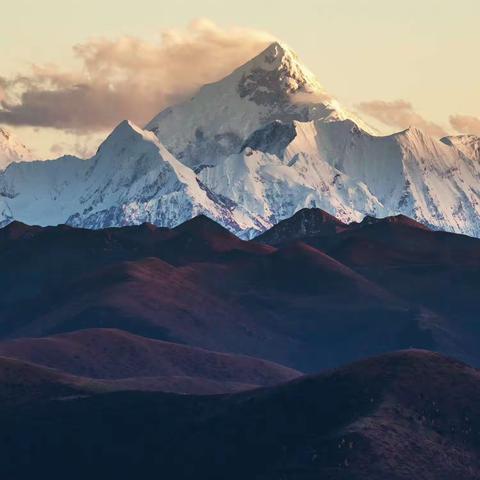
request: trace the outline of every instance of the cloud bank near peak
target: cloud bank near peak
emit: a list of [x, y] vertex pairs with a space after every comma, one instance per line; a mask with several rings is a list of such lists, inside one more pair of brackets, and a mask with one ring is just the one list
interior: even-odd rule
[[440, 125], [426, 119], [416, 111], [411, 103], [404, 100], [387, 101], [377, 100], [362, 102], [355, 106], [361, 112], [371, 117], [387, 126], [399, 129], [405, 129], [411, 126], [417, 127], [434, 137], [440, 138], [448, 135], [447, 131]]
[[151, 42], [134, 37], [123, 37], [116, 39], [95, 38], [72, 48], [80, 66], [76, 69], [67, 70], [55, 65], [34, 65], [29, 72], [10, 78], [0, 77], [0, 123], [19, 126], [49, 127], [83, 133], [108, 129], [127, 117], [142, 126], [162, 109], [189, 96], [204, 84], [218, 80], [257, 54], [276, 38], [267, 33], [252, 29], [236, 27], [223, 28], [206, 19], [200, 19], [193, 22], [186, 29], [169, 29], [161, 32], [159, 42]]
[[474, 116], [462, 115], [451, 115], [450, 118], [450, 123], [455, 130], [460, 133], [465, 134], [471, 134], [480, 136], [480, 118]]

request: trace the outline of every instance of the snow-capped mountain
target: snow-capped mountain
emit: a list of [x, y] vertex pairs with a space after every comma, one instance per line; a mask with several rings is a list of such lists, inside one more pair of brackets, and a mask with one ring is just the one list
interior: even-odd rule
[[359, 221], [366, 215], [380, 217], [402, 214], [434, 227], [480, 237], [480, 183], [479, 138], [471, 136], [451, 137], [437, 141], [414, 127], [390, 136], [378, 136], [330, 97], [290, 50], [275, 42], [269, 48], [222, 80], [204, 87], [190, 100], [161, 112], [144, 130], [127, 121], [118, 126], [90, 160], [67, 157], [45, 162], [13, 163], [0, 176], [0, 225], [15, 219], [43, 225], [63, 223], [92, 228], [148, 222], [171, 227], [202, 212], [243, 237], [251, 237], [305, 207], [321, 208], [345, 222]]
[[32, 159], [32, 154], [27, 147], [20, 142], [12, 133], [0, 127], [0, 171], [3, 171], [10, 163]]
[[181, 161], [187, 165], [217, 164], [230, 154], [239, 152], [245, 140], [256, 130], [275, 120], [286, 122], [294, 120], [305, 121], [319, 119], [328, 122], [352, 118], [362, 125], [364, 129], [369, 129], [361, 121], [341, 107], [338, 102], [327, 93], [308, 69], [299, 62], [297, 55], [284, 45], [275, 42], [257, 56], [220, 81], [206, 85], [188, 101], [166, 109], [149, 122], [145, 128], [154, 132], [166, 147]]
[[49, 161], [11, 164], [0, 177], [0, 217], [3, 224], [15, 219], [31, 224], [52, 225], [63, 223], [90, 228], [96, 228], [149, 222], [161, 225], [173, 226], [199, 214], [204, 213], [235, 231], [247, 229], [261, 229], [262, 225], [256, 222], [241, 208], [211, 192], [200, 182], [193, 171], [175, 159], [158, 140], [153, 133], [144, 131], [130, 122], [124, 120], [109, 136], [90, 160], [83, 160], [73, 157], [64, 157]]
[[[307, 142], [316, 140], [311, 136], [315, 123], [294, 122], [286, 125], [276, 122], [255, 133], [246, 143], [241, 153], [232, 155], [216, 166], [202, 168], [198, 177], [213, 191], [223, 196], [227, 196], [256, 216], [261, 217], [271, 225], [292, 215], [301, 208], [322, 208], [344, 221], [361, 220], [363, 210], [382, 217], [386, 211], [364, 183], [350, 176], [319, 156], [321, 152]], [[338, 126], [338, 122], [326, 123], [317, 120], [318, 125]], [[266, 136], [266, 143], [259, 144], [256, 139]], [[273, 142], [267, 138], [273, 134], [275, 138]], [[293, 132], [295, 137], [288, 143]]]
[[447, 145], [453, 146], [462, 152], [466, 157], [480, 162], [480, 137], [473, 135], [460, 135], [458, 136], [454, 136], [444, 137], [441, 141]]
[[361, 220], [364, 215], [383, 216], [401, 213], [434, 227], [480, 236], [480, 210], [478, 188], [480, 181], [480, 164], [469, 159], [456, 148], [428, 136], [416, 128], [385, 137], [374, 136], [363, 130], [351, 120], [332, 122], [316, 120], [309, 122], [273, 123], [256, 132], [247, 140], [241, 153], [229, 157], [219, 165], [205, 168], [199, 173], [201, 180], [215, 192], [228, 196], [251, 212], [275, 223], [305, 207], [318, 207], [347, 222]]

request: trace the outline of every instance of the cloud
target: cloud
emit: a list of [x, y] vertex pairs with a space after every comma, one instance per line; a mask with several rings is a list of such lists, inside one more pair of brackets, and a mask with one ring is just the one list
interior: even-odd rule
[[480, 135], [480, 118], [472, 116], [462, 115], [452, 115], [449, 119], [452, 126], [456, 131], [465, 134], [469, 134]]
[[435, 137], [442, 137], [447, 135], [446, 130], [441, 126], [433, 122], [427, 120], [415, 111], [411, 103], [403, 100], [399, 100], [388, 102], [387, 101], [373, 100], [375, 101], [363, 102], [357, 105], [357, 109], [363, 113], [368, 115], [386, 125], [392, 127], [403, 129], [407, 128], [411, 126], [417, 127], [429, 134]]
[[116, 39], [96, 38], [72, 47], [79, 64], [79, 69], [66, 70], [54, 65], [34, 65], [28, 73], [9, 78], [0, 77], [0, 123], [58, 128], [78, 132], [85, 132], [108, 128], [127, 118], [142, 125], [168, 105], [188, 97], [202, 85], [219, 79], [258, 53], [274, 39], [270, 34], [256, 30], [236, 27], [222, 28], [206, 19], [193, 21], [186, 29], [169, 29], [162, 32], [158, 41], [150, 42], [131, 36]]
[[81, 136], [77, 136], [74, 141], [71, 142], [63, 141], [55, 143], [49, 148], [50, 152], [56, 157], [64, 155], [74, 155], [80, 158], [89, 158], [94, 155], [99, 143], [99, 139], [94, 135], [83, 135]]
[[325, 91], [306, 92], [298, 91], [291, 95], [292, 102], [299, 105], [315, 103], [327, 103], [335, 101], [331, 95]]

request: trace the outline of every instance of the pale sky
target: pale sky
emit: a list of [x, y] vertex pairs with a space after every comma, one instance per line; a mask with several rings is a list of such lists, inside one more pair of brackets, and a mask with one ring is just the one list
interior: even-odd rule
[[[340, 102], [351, 108], [360, 103], [375, 101], [391, 102], [399, 100], [411, 103], [417, 115], [454, 133], [448, 119], [453, 114], [480, 118], [480, 64], [479, 60], [480, 32], [478, 25], [480, 17], [480, 2], [476, 0], [458, 0], [454, 2], [427, 0], [312, 0], [294, 1], [244, 0], [235, 2], [222, 0], [136, 0], [132, 3], [113, 0], [16, 0], [1, 4], [2, 27], [0, 35], [0, 77], [9, 78], [29, 71], [30, 64], [56, 64], [64, 69], [75, 68], [72, 46], [82, 44], [95, 37], [103, 37], [114, 41], [126, 35], [137, 37], [147, 42], [158, 42], [160, 33], [168, 29], [182, 29], [198, 17], [207, 18], [222, 28], [234, 26], [268, 32], [291, 46], [329, 92], [338, 98]], [[55, 156], [48, 150], [55, 143], [59, 152], [73, 143], [97, 143], [99, 134], [91, 131], [85, 136], [66, 135], [57, 129], [6, 126], [14, 130], [28, 146], [32, 146], [41, 157]]]

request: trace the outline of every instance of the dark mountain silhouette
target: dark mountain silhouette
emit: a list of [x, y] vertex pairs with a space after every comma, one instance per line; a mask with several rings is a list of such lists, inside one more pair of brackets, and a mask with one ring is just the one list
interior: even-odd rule
[[473, 368], [430, 351], [409, 350], [368, 359], [319, 375], [298, 378], [298, 371], [313, 373], [384, 352], [413, 347], [439, 351], [479, 365], [476, 305], [480, 280], [480, 239], [433, 231], [403, 216], [344, 224], [318, 210], [303, 210], [257, 240], [245, 242], [203, 215], [170, 230], [145, 225], [92, 231], [67, 227], [32, 227], [16, 222], [0, 230], [0, 460], [5, 478], [148, 478], [159, 475], [179, 479], [327, 479], [336, 480], [477, 479], [480, 474], [480, 419], [476, 406], [480, 400], [480, 374]]
[[204, 478], [215, 479], [293, 479], [326, 478], [330, 479], [409, 480], [416, 477], [431, 480], [458, 478], [473, 480], [480, 476], [480, 419], [477, 412], [480, 399], [480, 377], [478, 371], [456, 361], [425, 351], [405, 351], [365, 360], [326, 374], [298, 379], [280, 386], [227, 396], [208, 397], [134, 392], [121, 392], [60, 401], [48, 401], [12, 407], [1, 411], [0, 457], [6, 477], [23, 479], [48, 472], [48, 478], [86, 478], [148, 478], [158, 475], [181, 480]]
[[278, 224], [255, 238], [255, 241], [270, 245], [279, 245], [289, 243], [296, 240], [304, 240], [311, 236], [329, 236], [345, 230], [348, 226], [323, 210], [316, 208], [309, 209], [305, 208], [296, 213], [291, 217], [278, 223]]
[[[259, 357], [305, 372], [313, 372], [369, 355], [411, 346], [440, 349], [451, 334], [439, 329], [434, 322], [425, 323], [426, 313], [420, 308], [414, 308], [318, 250], [299, 244], [277, 251], [262, 253], [246, 253], [239, 258], [189, 263], [176, 266], [154, 257], [130, 261], [113, 262], [73, 279], [69, 270], [62, 285], [56, 285], [41, 293], [31, 302], [18, 302], [6, 310], [1, 325], [4, 338], [41, 336], [92, 328], [113, 328], [125, 330], [138, 335], [219, 351]], [[63, 241], [56, 244], [60, 252], [65, 246]], [[37, 280], [41, 283], [41, 270], [37, 270]], [[434, 338], [432, 330], [438, 331], [439, 340]]]
[[[462, 236], [429, 231], [403, 217], [343, 226], [318, 210], [297, 213], [297, 219], [311, 215], [319, 225], [332, 224], [328, 234], [310, 235], [299, 242], [283, 241], [281, 248], [241, 240], [208, 218], [201, 216], [170, 230], [147, 225], [93, 231], [62, 226], [43, 228], [15, 224], [1, 231], [2, 247], [0, 251], [0, 338], [36, 337], [93, 328], [113, 328], [156, 339], [222, 352], [259, 357], [305, 372], [315, 372], [370, 355], [410, 347], [432, 349], [456, 356], [474, 364], [479, 363], [475, 342], [480, 334], [467, 310], [476, 304], [471, 296], [477, 281], [473, 274], [479, 241]], [[450, 292], [446, 286], [458, 265], [471, 271], [471, 287], [459, 293], [466, 299], [462, 308], [469, 314], [462, 317], [438, 306], [441, 301], [448, 305]], [[419, 266], [415, 261], [419, 251], [424, 252], [425, 274], [418, 276]], [[432, 260], [444, 262], [433, 268]]]
[[[332, 257], [396, 296], [414, 305], [421, 305], [443, 317], [442, 328], [456, 333], [456, 343], [462, 343], [469, 353], [464, 359], [477, 364], [475, 343], [480, 333], [477, 320], [476, 298], [480, 283], [480, 240], [467, 236], [432, 230], [402, 215], [382, 219], [366, 218], [362, 222], [351, 224], [341, 231], [325, 235], [306, 234], [301, 237], [302, 241]], [[297, 237], [286, 234], [281, 239], [281, 243], [287, 244]]]

